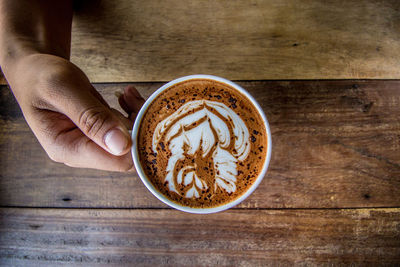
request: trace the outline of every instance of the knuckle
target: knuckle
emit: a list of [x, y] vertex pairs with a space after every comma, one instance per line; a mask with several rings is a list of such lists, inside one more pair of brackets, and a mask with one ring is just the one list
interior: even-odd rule
[[66, 65], [54, 60], [47, 60], [48, 65], [38, 73], [38, 79], [39, 83], [43, 88], [47, 88], [47, 91], [50, 91], [63, 86], [64, 84], [69, 82], [71, 79], [72, 72], [69, 67], [66, 66]]
[[77, 76], [77, 67], [66, 60], [62, 58], [52, 56], [48, 56], [44, 58], [42, 58], [43, 64], [46, 63], [47, 68], [40, 72], [40, 80], [44, 82], [57, 85], [61, 85], [66, 82], [70, 82], [73, 75]]
[[106, 122], [109, 118], [108, 114], [104, 112], [102, 107], [92, 107], [86, 109], [80, 113], [79, 120], [79, 124], [83, 132], [90, 137], [96, 137], [103, 127]]

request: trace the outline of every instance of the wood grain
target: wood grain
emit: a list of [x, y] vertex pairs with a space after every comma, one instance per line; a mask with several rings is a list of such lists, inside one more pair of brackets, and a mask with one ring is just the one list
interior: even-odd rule
[[119, 0], [113, 1], [93, 1], [83, 1], [74, 16], [72, 36], [72, 60], [87, 73], [92, 82], [153, 81], [166, 81], [183, 75], [199, 73], [213, 74], [235, 80], [279, 79], [400, 78], [400, 2], [396, 0], [331, 1], [319, 0], [303, 0], [294, 2], [289, 0], [215, 1], [185, 1], [181, 0], [165, 1], [160, 0], [144, 1]]
[[319, 0], [303, 0], [294, 2], [289, 0], [215, 1], [184, 1], [180, 0], [166, 1], [159, 0], [145, 1], [119, 0], [115, 1], [87, 1], [76, 13], [73, 24], [72, 47], [72, 61], [78, 64], [88, 75], [92, 82], [153, 81], [165, 81], [188, 74], [204, 73], [217, 75], [235, 80], [298, 79], [400, 78], [400, 2], [396, 0], [331, 1]]
[[[259, 101], [269, 120], [272, 132], [273, 150], [269, 171], [257, 190], [238, 207], [243, 208], [325, 208], [348, 207], [400, 207], [400, 81], [251, 81], [253, 82], [238, 82], [245, 88]], [[61, 207], [119, 207], [132, 208], [167, 207], [150, 194], [136, 174], [106, 172], [83, 169], [75, 169], [50, 161], [27, 126], [11, 93], [6, 87], [2, 87], [0, 102], [0, 206]], [[114, 92], [123, 88], [125, 84], [97, 84], [95, 85], [112, 107], [116, 107], [117, 103]], [[162, 83], [135, 83], [138, 89], [146, 98]]]
[[58, 264], [83, 265], [103, 264], [120, 266], [133, 265], [158, 266], [162, 264], [172, 266], [231, 266], [302, 265], [312, 266], [319, 265], [343, 264], [355, 266], [366, 265], [395, 265], [400, 263], [400, 209], [314, 210], [237, 210], [209, 215], [194, 215], [172, 210], [81, 210], [59, 209], [7, 209], [0, 209], [0, 263], [6, 265], [54, 265]]

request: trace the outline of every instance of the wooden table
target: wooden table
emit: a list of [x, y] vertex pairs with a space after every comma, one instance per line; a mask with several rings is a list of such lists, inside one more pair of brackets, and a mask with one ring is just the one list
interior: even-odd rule
[[11, 92], [4, 84], [0, 88], [0, 263], [6, 265], [146, 265], [219, 265], [236, 266], [349, 264], [358, 265], [400, 265], [400, 79], [400, 31], [400, 3], [396, 1], [305, 1], [274, 0], [266, 1], [138, 1], [120, 0], [116, 1], [88, 1], [77, 10], [73, 27], [72, 60], [86, 72], [94, 85], [111, 105], [118, 107], [114, 92], [132, 82], [146, 98], [166, 81], [186, 74], [203, 73], [218, 75], [238, 82], [256, 98], [268, 117], [272, 131], [273, 151], [269, 170], [260, 186], [248, 199], [233, 209], [212, 215], [193, 215], [171, 209], [156, 199], [144, 186], [136, 174], [118, 173], [84, 169], [75, 169], [50, 161], [27, 125]]

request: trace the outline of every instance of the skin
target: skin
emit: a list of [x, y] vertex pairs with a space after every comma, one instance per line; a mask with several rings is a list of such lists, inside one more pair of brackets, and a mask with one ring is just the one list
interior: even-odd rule
[[132, 159], [130, 153], [131, 139], [127, 129], [131, 129], [135, 115], [143, 104], [144, 100], [134, 87], [127, 87], [119, 98], [119, 102], [122, 108], [128, 113], [128, 117], [111, 108], [91, 84], [85, 74], [75, 65], [69, 61], [70, 51], [72, 12], [72, 1], [66, 0], [0, 0], [0, 65], [10, 87], [19, 104], [28, 124], [42, 146], [52, 160], [74, 167], [91, 168], [114, 171], [130, 171], [133, 167]]

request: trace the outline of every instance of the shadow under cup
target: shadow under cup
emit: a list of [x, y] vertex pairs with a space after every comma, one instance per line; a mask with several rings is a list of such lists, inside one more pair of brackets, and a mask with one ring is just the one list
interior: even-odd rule
[[[265, 175], [271, 158], [271, 135], [269, 125], [266, 117], [262, 109], [253, 97], [244, 89], [238, 85], [226, 79], [210, 75], [191, 75], [176, 79], [164, 85], [151, 95], [146, 101], [137, 115], [132, 132], [132, 139], [133, 143], [131, 152], [136, 169], [139, 176], [147, 188], [149, 190], [160, 200], [166, 204], [176, 209], [187, 212], [202, 214], [212, 213], [222, 211], [230, 208], [238, 204], [248, 197], [257, 187], [260, 183]], [[192, 79], [201, 80], [201, 79], [214, 81], [225, 84], [233, 88], [246, 97], [253, 105], [261, 117], [265, 128], [267, 140], [267, 149], [264, 163], [252, 185], [251, 185], [239, 196], [231, 201], [218, 206], [198, 208], [183, 205], [168, 198], [156, 188], [147, 176], [141, 163], [139, 156], [139, 152], [138, 137], [143, 118], [146, 112], [153, 102], [161, 93], [175, 85]], [[154, 133], [148, 133], [152, 135]]]

